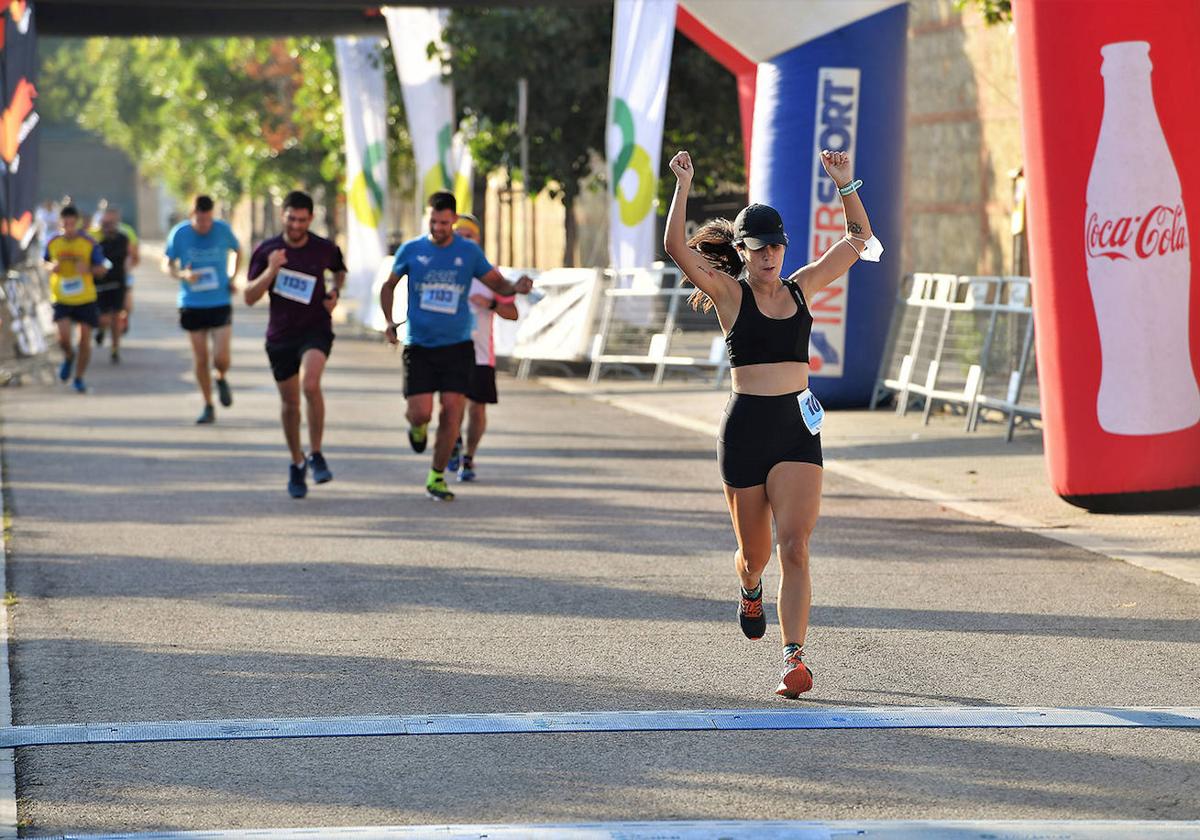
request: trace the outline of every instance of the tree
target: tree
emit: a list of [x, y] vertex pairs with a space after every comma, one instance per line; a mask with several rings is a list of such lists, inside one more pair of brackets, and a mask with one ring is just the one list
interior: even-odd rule
[[974, 6], [981, 12], [987, 24], [992, 25], [1000, 23], [1012, 23], [1012, 17], [1011, 0], [955, 0], [955, 5], [960, 11], [969, 6]]
[[[612, 25], [611, 5], [567, 8], [454, 9], [444, 34], [446, 52], [441, 56], [453, 84], [473, 157], [484, 172], [503, 166], [515, 171], [520, 156], [516, 119], [518, 78], [529, 79], [528, 110], [529, 172], [520, 174], [528, 190], [535, 194], [548, 185], [566, 206], [565, 266], [572, 264], [576, 236], [573, 203], [593, 174], [593, 161], [604, 157]], [[689, 41], [677, 35], [673, 50], [660, 173], [669, 173], [666, 163], [677, 148], [691, 148], [701, 175], [697, 188], [715, 190], [719, 184], [745, 184], [736, 83], [733, 77]], [[660, 196], [669, 196], [669, 186], [660, 182]]]
[[[43, 112], [46, 118], [73, 121], [129, 154], [144, 173], [159, 176], [178, 198], [202, 191], [234, 203], [243, 195], [281, 195], [295, 187], [323, 188], [330, 197], [338, 194], [345, 174], [341, 107], [332, 40], [305, 38], [262, 40], [243, 39], [97, 38], [48, 44], [43, 69]], [[412, 165], [397, 84], [390, 86], [389, 123], [393, 126], [392, 171]], [[384, 67], [390, 81], [395, 71]]]
[[514, 172], [520, 157], [517, 118], [517, 83], [520, 78], [528, 79], [528, 115], [529, 171], [519, 174], [530, 195], [549, 187], [552, 195], [562, 199], [566, 212], [564, 265], [572, 265], [576, 236], [573, 206], [585, 179], [591, 175], [594, 155], [603, 155], [608, 79], [608, 50], [596, 50], [596, 44], [611, 41], [611, 9], [602, 5], [569, 8], [485, 9], [456, 9], [451, 13], [443, 37], [447, 51], [441, 56], [455, 88], [457, 106], [467, 123], [470, 152], [484, 173], [504, 166]]

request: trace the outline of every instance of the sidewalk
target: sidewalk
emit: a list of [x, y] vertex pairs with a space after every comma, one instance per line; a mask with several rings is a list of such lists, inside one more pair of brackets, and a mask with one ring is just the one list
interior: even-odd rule
[[[1004, 441], [1004, 425], [981, 423], [977, 432], [966, 434], [962, 417], [933, 415], [925, 427], [918, 412], [902, 417], [887, 409], [871, 410], [830, 411], [822, 433], [827, 470], [892, 492], [941, 504], [946, 508], [1000, 524], [1028, 531], [1200, 586], [1200, 509], [1158, 514], [1103, 515], [1088, 513], [1061, 500], [1048, 485], [1041, 431], [1018, 430], [1012, 442]], [[659, 387], [644, 381], [604, 381], [592, 386], [584, 380], [543, 377], [540, 382], [562, 392], [584, 396], [685, 428], [715, 435], [729, 392], [694, 383], [666, 383]]]

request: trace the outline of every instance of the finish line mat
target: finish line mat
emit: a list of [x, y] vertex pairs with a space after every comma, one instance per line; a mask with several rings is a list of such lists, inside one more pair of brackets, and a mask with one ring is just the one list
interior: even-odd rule
[[63, 840], [234, 840], [298, 840], [302, 838], [351, 838], [355, 840], [520, 840], [730, 840], [839, 840], [858, 837], [867, 840], [1074, 840], [1193, 840], [1200, 831], [1200, 822], [1138, 821], [928, 821], [739, 822], [727, 821], [689, 822], [643, 822], [551, 825], [462, 825], [356, 828], [250, 829], [223, 831], [166, 832], [139, 834], [92, 835], [68, 834]]
[[845, 729], [963, 728], [1200, 728], [1200, 707], [1091, 707], [1067, 708], [1004, 707], [851, 707], [841, 708], [755, 709], [742, 710], [463, 714], [259, 719], [71, 724], [43, 724], [0, 727], [0, 750], [32, 746], [154, 742], [375, 736], [619, 732]]

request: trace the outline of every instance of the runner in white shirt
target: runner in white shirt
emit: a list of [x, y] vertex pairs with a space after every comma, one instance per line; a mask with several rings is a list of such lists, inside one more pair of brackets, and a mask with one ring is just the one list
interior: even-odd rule
[[[459, 482], [475, 480], [474, 458], [487, 425], [486, 405], [498, 403], [495, 370], [495, 355], [493, 329], [493, 314], [508, 320], [517, 320], [518, 314], [514, 296], [500, 296], [475, 278], [469, 290], [469, 306], [475, 317], [475, 326], [472, 332], [476, 364], [467, 396], [469, 402], [466, 414], [467, 432], [466, 448], [464, 453], [462, 434], [458, 437], [448, 466], [449, 470], [457, 472]], [[460, 214], [454, 226], [455, 234], [482, 246], [478, 220], [472, 214]]]

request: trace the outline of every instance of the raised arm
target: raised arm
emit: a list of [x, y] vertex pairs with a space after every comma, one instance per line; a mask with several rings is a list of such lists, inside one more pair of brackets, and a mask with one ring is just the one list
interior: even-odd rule
[[732, 295], [737, 283], [727, 274], [715, 268], [698, 252], [687, 246], [686, 226], [686, 204], [694, 172], [689, 152], [679, 151], [670, 162], [670, 167], [677, 179], [676, 187], [668, 214], [664, 239], [664, 249], [691, 282], [717, 304]]
[[[859, 258], [872, 234], [868, 217], [857, 190], [841, 196], [847, 233], [819, 258], [794, 272], [790, 278], [800, 286], [806, 300], [811, 299], [811, 294], [825, 287], [844, 274]], [[853, 182], [851, 165], [847, 153], [826, 150], [821, 152], [820, 159], [826, 171], [840, 190]]]
[[504, 296], [512, 296], [516, 294], [528, 294], [532, 288], [533, 282], [531, 278], [524, 274], [514, 283], [509, 281], [494, 267], [488, 272], [479, 278], [480, 282], [487, 286], [496, 294]]

